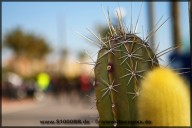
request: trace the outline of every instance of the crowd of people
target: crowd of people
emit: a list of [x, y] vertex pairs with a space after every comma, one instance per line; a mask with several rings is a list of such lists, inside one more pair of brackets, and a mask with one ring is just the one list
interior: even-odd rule
[[94, 78], [86, 74], [82, 74], [73, 78], [67, 78], [66, 76], [59, 74], [53, 74], [42, 72], [38, 74], [37, 74], [34, 79], [22, 80], [23, 79], [16, 74], [14, 73], [9, 73], [7, 79], [2, 82], [2, 96], [9, 99], [20, 99], [28, 97], [35, 98], [37, 94], [41, 93], [46, 94], [50, 94], [56, 97], [63, 94], [69, 95], [72, 93], [78, 94], [77, 95], [82, 98], [87, 95], [89, 95], [94, 92], [93, 84]]

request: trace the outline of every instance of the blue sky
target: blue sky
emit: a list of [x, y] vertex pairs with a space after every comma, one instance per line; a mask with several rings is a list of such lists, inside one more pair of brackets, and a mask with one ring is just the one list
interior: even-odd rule
[[[89, 36], [90, 34], [86, 29], [89, 28], [95, 32], [98, 24], [106, 25], [105, 18], [103, 14], [101, 5], [107, 10], [108, 7], [112, 18], [114, 15], [114, 9], [119, 7], [117, 2], [2, 2], [2, 33], [4, 35], [8, 31], [12, 30], [13, 28], [20, 27], [24, 30], [28, 32], [32, 32], [45, 38], [49, 43], [57, 52], [59, 48], [63, 48], [65, 47], [69, 49], [71, 55], [76, 55], [78, 51], [81, 51], [85, 49], [91, 54], [94, 54], [99, 48], [95, 47], [75, 33], [76, 30], [84, 35]], [[172, 45], [171, 34], [171, 20], [168, 20], [163, 26], [155, 35], [156, 42], [159, 43], [160, 41], [160, 50], [164, 49]], [[180, 25], [182, 38], [184, 43], [188, 42], [189, 46], [189, 33], [188, 10], [188, 2], [180, 2], [180, 17], [181, 15]], [[155, 16], [154, 18], [156, 22], [162, 15], [163, 17], [161, 23], [168, 18], [170, 13], [169, 6], [169, 2], [156, 2], [154, 7], [155, 9]], [[145, 1], [143, 4], [142, 12], [139, 24], [138, 32], [142, 32], [140, 28], [143, 26], [145, 31], [146, 36], [148, 28], [147, 23], [147, 4]], [[119, 2], [119, 5], [124, 8], [125, 8], [126, 12], [125, 22], [128, 26], [130, 23], [130, 2]], [[135, 25], [141, 3], [139, 2], [132, 2], [133, 10], [133, 25]], [[7, 56], [10, 53], [3, 49], [3, 57]]]

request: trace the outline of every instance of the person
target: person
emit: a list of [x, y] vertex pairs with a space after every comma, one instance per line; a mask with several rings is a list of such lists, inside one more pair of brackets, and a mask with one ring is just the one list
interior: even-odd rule
[[85, 73], [84, 73], [80, 75], [80, 88], [84, 98], [85, 95], [89, 95], [91, 90], [90, 80], [89, 76]]
[[45, 98], [45, 94], [50, 84], [50, 78], [49, 74], [45, 73], [46, 72], [42, 72], [37, 75], [37, 79], [35, 84], [37, 88], [37, 91], [35, 93], [35, 98], [37, 101], [41, 101]]
[[37, 83], [38, 89], [42, 91], [46, 91], [47, 90], [50, 83], [50, 78], [48, 74], [44, 72], [42, 72], [38, 74], [37, 79]]

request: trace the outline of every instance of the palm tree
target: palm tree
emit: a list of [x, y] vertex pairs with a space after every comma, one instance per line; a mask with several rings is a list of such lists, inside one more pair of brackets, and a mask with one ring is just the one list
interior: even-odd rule
[[[191, 0], [189, 0], [188, 5], [189, 7], [190, 42], [192, 42], [192, 35], [191, 36], [192, 32], [191, 32], [192, 31], [192, 28], [191, 28], [192, 26], [191, 26], [191, 22], [192, 20], [191, 19], [192, 19], [192, 16], [191, 15], [192, 15], [192, 10], [191, 10], [192, 3]], [[191, 44], [191, 43], [190, 44]]]
[[[173, 35], [172, 33], [173, 37], [174, 47], [176, 47], [180, 45], [181, 45], [181, 40], [179, 26], [179, 3], [177, 2], [171, 2], [171, 9], [172, 23], [172, 27]], [[180, 48], [176, 49], [176, 53], [177, 52], [181, 49], [178, 49]]]
[[17, 28], [7, 33], [6, 34], [4, 38], [3, 45], [8, 48], [10, 48], [17, 57], [22, 56], [29, 57], [27, 58], [34, 59], [40, 59], [44, 57], [48, 54], [51, 50], [49, 46], [45, 40], [41, 37], [36, 36], [36, 35], [23, 32], [21, 29]]
[[45, 70], [45, 65], [46, 65], [45, 61], [45, 57], [51, 50], [50, 46], [48, 44], [44, 38], [37, 36], [31, 33], [27, 33], [18, 28], [16, 28], [6, 33], [3, 39], [3, 46], [12, 50], [13, 51], [13, 55], [6, 68], [23, 76], [30, 76], [39, 71], [44, 70]]

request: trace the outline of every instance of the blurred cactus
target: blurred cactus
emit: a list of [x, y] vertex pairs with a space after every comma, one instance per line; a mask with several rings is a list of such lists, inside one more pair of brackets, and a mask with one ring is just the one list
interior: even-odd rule
[[138, 106], [139, 120], [149, 120], [152, 122], [150, 126], [190, 126], [190, 102], [189, 91], [184, 81], [176, 73], [169, 69], [163, 68], [157, 68], [152, 71], [148, 73], [144, 80], [141, 83], [141, 88], [142, 90], [140, 94], [140, 97], [138, 97]]

